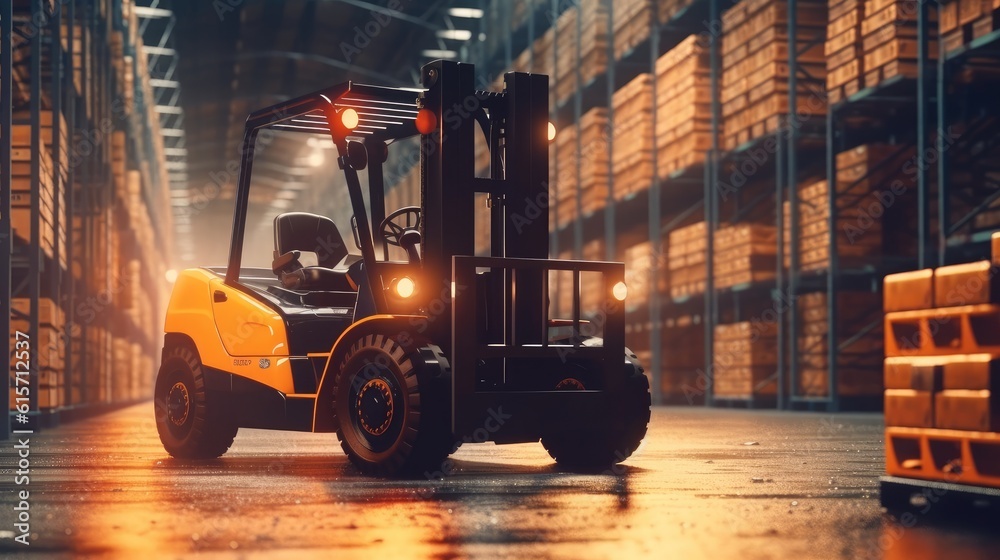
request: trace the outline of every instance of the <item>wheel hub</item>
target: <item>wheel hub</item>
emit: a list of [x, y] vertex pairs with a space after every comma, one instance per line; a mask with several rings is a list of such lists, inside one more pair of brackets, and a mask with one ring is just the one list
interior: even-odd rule
[[560, 381], [556, 386], [556, 390], [585, 390], [585, 386], [580, 380], [571, 377], [567, 377]]
[[366, 432], [374, 436], [378, 436], [384, 434], [392, 422], [394, 411], [394, 404], [391, 386], [382, 378], [375, 378], [370, 380], [360, 389], [355, 403], [357, 417], [360, 425]]
[[168, 393], [166, 401], [167, 415], [172, 424], [177, 426], [181, 426], [185, 424], [190, 412], [190, 396], [186, 385], [181, 382], [178, 382], [173, 385]]

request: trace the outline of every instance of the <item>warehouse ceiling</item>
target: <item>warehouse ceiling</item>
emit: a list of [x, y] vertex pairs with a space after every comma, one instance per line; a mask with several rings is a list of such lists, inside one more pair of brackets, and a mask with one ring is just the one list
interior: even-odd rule
[[[227, 253], [236, 176], [233, 170], [238, 167], [243, 123], [248, 113], [262, 107], [347, 80], [402, 86], [415, 85], [420, 65], [432, 59], [424, 50], [462, 50], [463, 42], [442, 38], [440, 30], [480, 28], [476, 19], [450, 17], [448, 9], [457, 5], [472, 7], [486, 3], [482, 0], [460, 2], [441, 0], [394, 0], [387, 2], [352, 0], [217, 0], [202, 2], [144, 0], [138, 3], [150, 9], [172, 9], [177, 20], [170, 38], [178, 60], [176, 79], [179, 83], [186, 151], [186, 182], [172, 182], [176, 230], [175, 259], [180, 267], [220, 263]], [[301, 184], [302, 174], [318, 175], [301, 151], [301, 143], [279, 141], [269, 154], [272, 164], [259, 173], [272, 175], [261, 185], [260, 198], [291, 199], [281, 185], [290, 182]], [[302, 209], [292, 201], [288, 208]]]

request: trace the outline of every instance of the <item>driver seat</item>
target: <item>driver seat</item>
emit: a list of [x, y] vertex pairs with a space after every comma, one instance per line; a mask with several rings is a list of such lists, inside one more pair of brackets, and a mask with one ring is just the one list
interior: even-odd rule
[[[276, 216], [274, 220], [274, 259], [272, 263], [272, 270], [280, 279], [286, 289], [313, 291], [317, 290], [330, 291], [356, 291], [357, 287], [349, 278], [346, 268], [340, 269], [334, 268], [350, 256], [337, 227], [332, 220], [324, 216], [302, 212], [288, 212]], [[302, 251], [316, 253], [317, 266], [303, 266], [300, 260]]]

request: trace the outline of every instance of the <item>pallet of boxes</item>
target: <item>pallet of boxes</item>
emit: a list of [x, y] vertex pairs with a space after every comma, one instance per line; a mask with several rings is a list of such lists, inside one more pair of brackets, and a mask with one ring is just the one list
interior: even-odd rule
[[[918, 77], [918, 50], [920, 46], [917, 40], [918, 29], [917, 24], [920, 3], [916, 0], [866, 0], [864, 7], [864, 17], [861, 23], [862, 49], [863, 55], [861, 66], [863, 74], [863, 87], [868, 88], [875, 87], [890, 79], [900, 76], [913, 79]], [[936, 40], [936, 25], [928, 25], [927, 60], [936, 60], [938, 50]], [[931, 21], [936, 21], [936, 11], [931, 5], [928, 9], [928, 16]]]
[[692, 35], [659, 58], [655, 64], [656, 78], [656, 140], [658, 176], [664, 180], [672, 174], [704, 162], [706, 152], [712, 147], [711, 104], [711, 86], [708, 41], [700, 35]]
[[757, 320], [716, 325], [713, 334], [713, 361], [712, 394], [715, 400], [740, 400], [756, 406], [773, 404], [777, 387], [777, 323]]
[[[66, 320], [63, 311], [52, 299], [38, 298], [39, 329], [37, 338], [29, 339], [30, 298], [14, 298], [11, 302], [12, 313], [9, 344], [10, 358], [10, 410], [21, 412], [34, 403], [40, 411], [55, 410], [64, 405], [66, 388], [64, 379], [65, 361], [65, 345], [63, 335]], [[37, 393], [31, 395], [31, 376], [37, 376]], [[24, 393], [24, 387], [28, 387], [30, 392]]]
[[815, 119], [818, 123], [826, 114], [825, 82], [826, 60], [821, 39], [826, 32], [827, 12], [825, 2], [806, 1], [798, 2], [795, 32], [797, 70], [796, 107], [789, 107], [789, 91], [788, 2], [776, 0], [743, 0], [724, 13], [722, 20], [722, 75], [720, 95], [723, 133], [722, 144], [724, 149], [732, 150], [751, 140], [776, 132], [784, 123], [784, 117], [791, 112], [800, 120]]
[[564, 103], [579, 89], [585, 87], [606, 71], [608, 62], [608, 13], [603, 0], [582, 0], [565, 10], [555, 23], [555, 40], [556, 58], [554, 82], [555, 99], [558, 104]]
[[892, 509], [907, 509], [927, 502], [927, 495], [948, 505], [937, 508], [971, 516], [989, 512], [995, 515], [1000, 503], [1000, 282], [996, 276], [1000, 250], [1000, 234], [993, 234], [993, 261], [982, 261], [890, 275], [885, 278], [885, 408], [886, 476], [882, 481], [882, 504]]
[[946, 53], [953, 51], [977, 39], [987, 36], [1000, 29], [1000, 0], [942, 0], [939, 4], [939, 32]]
[[614, 115], [613, 137], [611, 162], [614, 179], [614, 197], [619, 200], [634, 195], [643, 190], [648, 190], [653, 178], [652, 81], [651, 75], [644, 72], [614, 93], [612, 100]]
[[706, 248], [707, 228], [705, 222], [699, 222], [694, 224], [678, 228], [670, 232], [668, 236], [667, 261], [669, 272], [670, 295], [675, 301], [686, 299], [705, 292], [707, 268], [706, 263]]

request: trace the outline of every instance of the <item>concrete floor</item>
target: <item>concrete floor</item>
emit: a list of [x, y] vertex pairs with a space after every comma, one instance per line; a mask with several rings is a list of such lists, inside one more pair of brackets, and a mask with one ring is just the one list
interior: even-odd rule
[[224, 459], [207, 463], [187, 463], [171, 459], [162, 450], [152, 422], [151, 403], [58, 428], [31, 438], [31, 547], [13, 543], [13, 443], [3, 443], [0, 491], [0, 554], [20, 556], [27, 551], [55, 557], [98, 555], [135, 558], [157, 553], [172, 558], [200, 552], [206, 556], [284, 558], [315, 556], [346, 558], [525, 558], [814, 558], [996, 558], [1000, 537], [983, 532], [928, 528], [922, 519], [907, 529], [880, 511], [877, 489], [883, 463], [881, 416], [874, 415], [787, 413], [671, 408], [656, 408], [646, 442], [617, 472], [586, 476], [558, 472], [540, 445], [466, 445], [455, 456], [457, 471], [441, 480], [388, 481], [359, 476], [349, 465], [333, 436], [243, 430]]

